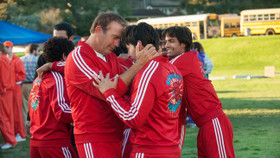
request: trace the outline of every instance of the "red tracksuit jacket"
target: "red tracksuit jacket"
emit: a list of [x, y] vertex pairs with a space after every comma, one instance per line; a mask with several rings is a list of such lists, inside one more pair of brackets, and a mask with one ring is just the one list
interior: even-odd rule
[[174, 65], [170, 64], [167, 58], [162, 56], [159, 56], [147, 63], [144, 68], [139, 71], [132, 82], [131, 89], [131, 101], [127, 102], [124, 98], [119, 95], [115, 89], [110, 89], [105, 92], [106, 99], [111, 105], [118, 117], [130, 127], [135, 135], [135, 138], [132, 140], [133, 146], [132, 152], [151, 153], [158, 153], [163, 154], [174, 153], [178, 152], [179, 148], [178, 126], [179, 112], [181, 107], [180, 103], [183, 95], [183, 83], [180, 72], [176, 68]]
[[11, 72], [14, 72], [14, 68], [8, 57], [4, 53], [0, 56], [1, 68], [0, 66], [1, 71], [0, 90], [0, 94], [4, 93], [5, 90], [11, 90], [15, 88], [15, 75]]
[[134, 64], [132, 59], [130, 58], [125, 59], [121, 58], [117, 58], [122, 67], [126, 70], [127, 70]]
[[19, 57], [14, 54], [13, 55], [11, 59], [12, 66], [14, 67], [15, 73], [11, 74], [15, 77], [12, 78], [15, 78], [15, 81], [14, 81], [16, 85], [14, 90], [13, 99], [13, 105], [14, 119], [14, 123], [15, 133], [19, 133], [22, 138], [25, 138], [25, 133], [23, 121], [22, 112], [22, 91], [21, 84], [24, 79], [25, 79], [26, 75], [23, 62]]
[[[100, 69], [104, 75], [110, 72], [110, 77], [114, 77], [115, 75], [123, 73], [124, 71], [120, 64], [118, 62], [116, 55], [113, 53], [106, 55], [107, 62], [98, 57], [93, 49], [89, 45], [84, 42], [79, 42], [78, 47], [75, 49], [68, 55], [65, 66], [65, 73], [68, 95], [70, 99], [74, 125], [75, 143], [97, 142], [95, 141], [104, 142], [114, 142], [122, 140], [122, 135], [124, 124], [118, 118], [114, 113], [110, 106], [106, 103], [104, 95], [100, 93], [98, 89], [92, 85], [92, 81], [94, 81], [93, 75], [98, 76]], [[122, 80], [118, 80], [118, 89], [119, 93], [124, 94], [128, 89], [125, 85]]]
[[19, 57], [14, 54], [11, 59], [12, 64], [15, 68], [15, 82], [16, 80], [17, 84], [21, 84], [21, 80], [22, 81], [25, 79], [26, 75], [23, 62]]
[[217, 117], [224, 114], [222, 110], [222, 105], [210, 80], [209, 80], [204, 76], [206, 75], [203, 69], [203, 65], [202, 64], [197, 56], [197, 52], [189, 51], [191, 52], [186, 52], [174, 58], [170, 62], [178, 68], [181, 73], [183, 77], [184, 84], [184, 88], [183, 103], [186, 103], [187, 108], [191, 117], [198, 127], [201, 127], [205, 123], [212, 119], [212, 118]]
[[31, 139], [30, 146], [41, 147], [59, 147], [69, 145], [71, 145], [70, 137], [71, 135], [71, 125], [72, 119], [69, 99], [67, 95], [66, 86], [63, 75], [55, 71], [51, 71], [43, 75], [42, 81], [38, 79], [40, 78], [36, 78], [33, 83], [30, 95], [29, 102], [29, 112], [30, 116], [31, 124], [30, 132], [32, 136]]

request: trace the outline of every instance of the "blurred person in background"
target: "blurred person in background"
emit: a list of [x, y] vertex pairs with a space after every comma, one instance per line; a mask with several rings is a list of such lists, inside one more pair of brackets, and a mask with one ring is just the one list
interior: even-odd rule
[[164, 30], [160, 29], [156, 29], [157, 33], [158, 32], [160, 39], [160, 46], [162, 53], [163, 54], [167, 54], [167, 49], [166, 51], [165, 45], [166, 43], [165, 38], [162, 34]]
[[25, 79], [26, 75], [24, 67], [24, 64], [22, 60], [12, 52], [13, 48], [13, 43], [9, 41], [5, 41], [7, 42], [4, 42], [5, 47], [5, 51], [8, 52], [10, 59], [14, 72], [12, 73], [12, 77], [14, 80], [15, 85], [15, 89], [13, 91], [13, 109], [14, 123], [14, 127], [15, 135], [17, 142], [25, 141], [26, 134], [25, 133], [23, 118], [22, 109], [22, 81]]
[[[65, 22], [60, 22], [62, 23], [59, 23], [55, 25], [54, 24], [53, 31], [53, 36], [56, 37], [63, 37], [68, 39], [72, 41], [74, 38], [74, 31], [72, 27], [69, 23]], [[43, 56], [42, 53], [39, 57], [36, 68], [37, 69], [46, 63], [46, 61]], [[38, 74], [37, 73], [33, 73], [36, 75], [34, 75], [34, 79], [37, 78]]]
[[0, 123], [0, 130], [5, 143], [1, 147], [1, 149], [8, 149], [15, 146], [17, 143], [15, 136], [14, 129], [13, 104], [13, 91], [15, 87], [15, 80], [12, 76], [14, 72], [11, 62], [9, 59], [9, 55], [5, 52], [5, 49], [11, 49], [10, 46], [4, 46], [1, 42], [0, 45], [0, 50], [1, 54], [0, 59]]
[[201, 44], [202, 43], [196, 42], [194, 42], [192, 48], [194, 50], [198, 52], [199, 53], [198, 56], [202, 63], [203, 63], [203, 67], [205, 71], [207, 77], [209, 80], [209, 75], [212, 71], [213, 67], [214, 66], [212, 61], [210, 59], [205, 53], [204, 49]]
[[[22, 87], [22, 112], [24, 123], [25, 124], [26, 124], [28, 112], [28, 102], [31, 89], [33, 81], [34, 81], [34, 75], [36, 71], [36, 66], [38, 59], [39, 58], [35, 55], [39, 53], [39, 45], [37, 44], [30, 44], [26, 47], [25, 56], [22, 56], [21, 59], [23, 62], [26, 75], [25, 79], [23, 80]], [[29, 129], [25, 132], [29, 133]]]

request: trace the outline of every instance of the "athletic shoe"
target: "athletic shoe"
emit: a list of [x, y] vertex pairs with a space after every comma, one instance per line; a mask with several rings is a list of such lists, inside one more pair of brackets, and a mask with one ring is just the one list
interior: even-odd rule
[[12, 145], [7, 143], [1, 146], [2, 151], [3, 150], [11, 148], [12, 146]]
[[21, 142], [26, 141], [26, 138], [22, 138], [18, 133], [16, 136], [17, 137], [15, 137], [17, 142]]

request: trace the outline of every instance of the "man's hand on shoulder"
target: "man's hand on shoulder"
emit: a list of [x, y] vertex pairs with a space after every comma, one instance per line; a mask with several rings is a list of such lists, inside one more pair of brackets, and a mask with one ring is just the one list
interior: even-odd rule
[[47, 63], [45, 64], [36, 70], [36, 71], [38, 75], [39, 79], [42, 79], [43, 74], [46, 72], [50, 71], [52, 67], [52, 64], [54, 63]]

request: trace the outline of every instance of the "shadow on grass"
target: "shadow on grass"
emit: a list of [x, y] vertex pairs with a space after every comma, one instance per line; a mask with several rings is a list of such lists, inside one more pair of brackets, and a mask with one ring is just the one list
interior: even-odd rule
[[[243, 109], [247, 108], [252, 109], [280, 109], [280, 102], [279, 98], [261, 98], [266, 100], [258, 100], [258, 98], [253, 98], [253, 97], [251, 98], [242, 99], [230, 98], [222, 98], [220, 99], [223, 105], [223, 109]], [[277, 99], [279, 100], [276, 100]]]
[[216, 93], [241, 93], [245, 91], [243, 91], [216, 91]]

